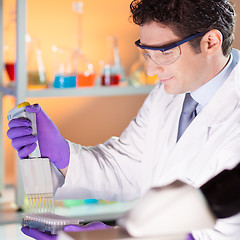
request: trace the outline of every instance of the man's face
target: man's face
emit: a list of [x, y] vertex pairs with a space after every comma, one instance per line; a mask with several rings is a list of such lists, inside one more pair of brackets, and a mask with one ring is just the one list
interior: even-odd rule
[[[150, 59], [147, 60], [147, 74], [151, 76], [157, 74], [160, 81], [164, 86], [165, 91], [169, 94], [177, 94], [184, 93], [188, 91], [192, 92], [204, 84], [209, 80], [210, 72], [210, 68], [208, 63], [208, 59], [202, 53], [196, 54], [188, 41], [180, 46], [181, 52], [181, 56], [174, 62], [169, 65], [162, 66], [155, 63]], [[170, 28], [160, 23], [155, 22], [151, 22], [140, 27], [140, 40], [143, 45], [156, 47], [163, 46], [182, 40], [177, 36], [173, 32]]]

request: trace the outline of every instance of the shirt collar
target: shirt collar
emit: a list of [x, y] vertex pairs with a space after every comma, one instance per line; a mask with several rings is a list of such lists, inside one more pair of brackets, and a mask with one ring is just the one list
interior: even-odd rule
[[222, 85], [228, 77], [235, 66], [232, 55], [231, 53], [230, 58], [227, 64], [224, 68], [219, 74], [202, 86], [193, 92], [191, 94], [192, 98], [199, 103], [196, 110], [197, 110], [197, 113], [200, 112], [203, 107], [205, 107], [214, 95]]

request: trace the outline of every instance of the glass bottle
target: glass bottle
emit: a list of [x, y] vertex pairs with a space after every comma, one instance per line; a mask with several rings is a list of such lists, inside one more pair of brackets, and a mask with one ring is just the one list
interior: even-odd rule
[[125, 74], [124, 68], [122, 64], [121, 64], [119, 51], [118, 44], [118, 38], [115, 36], [113, 36], [108, 38], [108, 42], [107, 59], [103, 65], [101, 72], [101, 85], [106, 86], [115, 85], [119, 85], [120, 82], [124, 80]]
[[75, 42], [75, 47], [73, 50], [73, 69], [74, 73], [76, 76], [76, 83], [78, 87], [82, 87], [93, 86], [95, 83], [95, 78], [96, 78], [93, 65], [87, 58], [84, 54], [82, 48], [82, 20], [83, 6], [83, 2], [81, 1], [77, 1], [79, 2], [73, 2], [72, 8], [76, 18], [77, 26], [77, 27], [74, 38], [76, 43]]

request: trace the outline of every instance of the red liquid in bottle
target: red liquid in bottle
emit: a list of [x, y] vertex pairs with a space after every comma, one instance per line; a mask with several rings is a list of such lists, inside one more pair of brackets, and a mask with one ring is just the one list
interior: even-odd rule
[[112, 75], [108, 76], [106, 75], [102, 75], [101, 80], [101, 85], [105, 86], [114, 85], [118, 85], [120, 81], [121, 77], [120, 75]]
[[16, 64], [12, 63], [6, 63], [5, 66], [7, 72], [10, 80], [13, 81], [15, 80], [15, 72], [14, 65]]

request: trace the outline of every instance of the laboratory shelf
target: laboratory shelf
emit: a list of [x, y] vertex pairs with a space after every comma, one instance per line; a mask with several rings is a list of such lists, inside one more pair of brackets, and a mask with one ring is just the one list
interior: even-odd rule
[[[147, 94], [152, 90], [153, 86], [151, 85], [147, 85], [145, 86], [141, 86], [137, 87], [131, 86], [113, 86], [109, 87], [105, 86], [92, 87], [72, 88], [66, 88], [60, 89], [52, 88], [37, 90], [27, 90], [26, 93], [26, 98], [43, 97], [70, 97], [91, 96], [91, 97], [98, 96], [116, 96], [137, 95]], [[3, 94], [8, 95], [15, 96], [15, 90], [14, 88], [6, 87], [0, 87], [0, 90]]]
[[4, 87], [0, 86], [0, 92], [4, 95], [8, 95], [15, 96], [15, 89], [13, 88], [8, 87]]
[[82, 88], [56, 89], [34, 90], [28, 90], [26, 96], [29, 97], [64, 97], [83, 96], [111, 96], [134, 95], [147, 94], [151, 91], [152, 87], [153, 86], [147, 86], [135, 87], [131, 86], [119, 87], [115, 86], [117, 87], [96, 87]]

